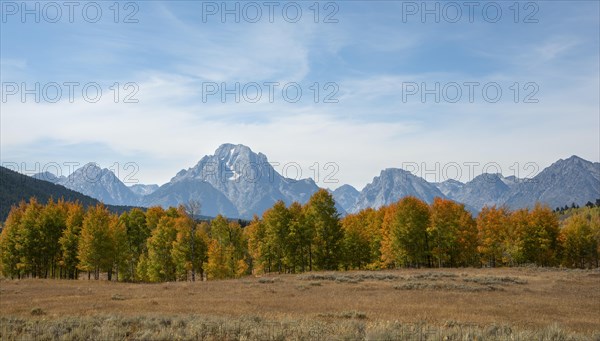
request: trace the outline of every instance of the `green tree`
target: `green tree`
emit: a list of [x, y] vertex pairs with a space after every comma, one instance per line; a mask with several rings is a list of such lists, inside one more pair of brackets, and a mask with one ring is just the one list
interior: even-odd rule
[[79, 261], [77, 256], [79, 245], [79, 240], [84, 218], [85, 212], [81, 204], [77, 203], [69, 204], [66, 222], [66, 228], [59, 240], [62, 254], [61, 257], [61, 265], [65, 270], [65, 277], [71, 279], [77, 279], [78, 275], [77, 266]]
[[111, 217], [110, 213], [104, 205], [100, 204], [96, 206], [88, 208], [83, 220], [81, 234], [79, 242], [78, 255], [80, 269], [89, 272], [93, 271], [95, 279], [99, 279], [99, 275], [101, 270], [109, 272], [112, 270], [113, 262], [113, 258], [112, 253], [114, 252], [110, 229]]
[[476, 224], [470, 213], [465, 209], [464, 205], [447, 199], [435, 198], [431, 206], [431, 223], [427, 230], [430, 236], [430, 242], [432, 255], [436, 261], [436, 265], [440, 267], [447, 266], [453, 267], [458, 265], [463, 266], [474, 265], [477, 260], [477, 229]]
[[528, 208], [522, 208], [509, 213], [509, 220], [505, 228], [506, 230], [502, 239], [502, 259], [503, 263], [512, 266], [529, 262], [533, 262], [531, 259], [535, 257], [530, 253], [533, 251], [532, 247], [535, 243], [536, 238], [534, 229], [532, 225], [531, 216]]
[[68, 212], [68, 205], [62, 200], [55, 202], [51, 197], [45, 206], [42, 207], [37, 223], [39, 227], [40, 237], [43, 241], [42, 245], [41, 253], [45, 260], [42, 277], [50, 277], [54, 278], [58, 276], [58, 272], [61, 255], [61, 248], [59, 240], [66, 228], [66, 224]]
[[564, 266], [581, 268], [594, 267], [598, 267], [598, 262], [600, 247], [600, 209], [596, 207], [592, 209], [585, 208], [566, 219], [560, 232], [559, 241], [562, 247], [562, 262]]
[[[200, 215], [201, 211], [201, 203], [196, 200], [191, 200], [183, 206], [183, 210], [186, 215], [193, 221]], [[190, 257], [193, 259], [197, 258], [196, 253], [196, 244], [195, 246], [196, 238], [194, 237], [189, 238], [190, 247]], [[197, 265], [197, 262], [193, 261], [190, 262], [191, 268], [191, 273], [192, 281], [195, 281]], [[194, 223], [189, 226], [191, 230], [189, 236], [195, 236], [196, 230], [197, 225]]]
[[26, 207], [20, 220], [19, 235], [19, 254], [21, 255], [18, 267], [23, 273], [29, 273], [34, 277], [41, 277], [43, 276], [47, 259], [45, 257], [45, 243], [42, 237], [42, 230], [39, 223], [40, 215], [44, 206], [39, 204], [35, 198], [32, 198]]
[[228, 222], [225, 217], [218, 215], [210, 224], [210, 236], [211, 240], [209, 244], [208, 255], [208, 262], [206, 268], [207, 278], [223, 278], [238, 277], [246, 274], [249, 268], [247, 256], [248, 258], [247, 242], [245, 238], [240, 225], [236, 222]]
[[235, 277], [235, 272], [230, 261], [233, 259], [233, 248], [222, 244], [216, 239], [211, 239], [208, 249], [208, 258], [206, 266], [207, 278], [212, 279], [223, 279]]
[[248, 249], [252, 262], [252, 272], [255, 274], [260, 274], [271, 271], [272, 261], [273, 257], [267, 241], [265, 224], [255, 215], [249, 225], [244, 228], [244, 235], [248, 244]]
[[384, 220], [384, 228], [387, 232], [383, 236], [387, 239], [383, 244], [389, 249], [385, 251], [394, 264], [402, 266], [414, 266], [431, 265], [428, 235], [427, 229], [430, 224], [430, 213], [429, 208], [426, 203], [412, 196], [408, 196], [400, 200], [397, 205], [386, 213], [387, 217]]
[[23, 201], [17, 206], [13, 206], [10, 211], [0, 236], [0, 268], [3, 275], [12, 278], [16, 277], [20, 279], [24, 272], [21, 266], [21, 261], [24, 257], [22, 243], [21, 245], [22, 239], [21, 221], [27, 208], [27, 204]]
[[558, 218], [548, 206], [544, 206], [538, 203], [530, 213], [530, 225], [533, 230], [527, 234], [535, 236], [534, 239], [524, 244], [524, 253], [526, 261], [534, 262], [541, 266], [550, 266], [557, 265], [559, 248], [558, 238], [560, 231]]
[[147, 241], [151, 234], [151, 230], [146, 221], [146, 214], [140, 208], [135, 208], [130, 211], [122, 214], [119, 219], [125, 225], [129, 250], [129, 255], [130, 257], [127, 262], [128, 270], [129, 273], [125, 276], [129, 279], [135, 280], [139, 279], [136, 275], [136, 268], [141, 256], [147, 253]]
[[[118, 282], [120, 273], [123, 280], [130, 280], [132, 277], [128, 263], [131, 259], [131, 252], [126, 227], [123, 221], [118, 218], [117, 216], [113, 215], [110, 221], [110, 234], [112, 245], [112, 260]], [[112, 266], [109, 272], [109, 275], [112, 271]]]
[[150, 282], [149, 273], [148, 255], [147, 252], [146, 253], [142, 253], [140, 257], [136, 266], [136, 272], [137, 280], [145, 282]]
[[313, 241], [310, 253], [311, 258], [310, 271], [314, 265], [317, 269], [330, 270], [336, 270], [342, 260], [342, 248], [343, 232], [333, 197], [327, 190], [321, 189], [313, 194], [307, 203], [305, 211], [306, 222], [313, 235]]
[[154, 282], [171, 281], [176, 279], [176, 267], [172, 258], [172, 253], [173, 245], [177, 238], [176, 219], [170, 216], [164, 215], [159, 221], [147, 242], [148, 253], [146, 266], [148, 280]]
[[341, 220], [341, 224], [344, 232], [343, 246], [344, 254], [344, 269], [362, 269], [373, 260], [371, 258], [372, 255], [369, 231], [367, 230], [368, 223], [361, 214], [363, 210], [357, 214], [352, 214], [348, 215]]
[[291, 266], [290, 262], [292, 257], [290, 245], [288, 243], [289, 230], [291, 219], [290, 213], [286, 207], [284, 202], [280, 200], [272, 207], [264, 212], [263, 217], [263, 223], [265, 227], [265, 241], [269, 250], [269, 253], [272, 257], [268, 265], [268, 270], [271, 271], [275, 270], [281, 273], [287, 268]]
[[[202, 229], [191, 227], [196, 224], [190, 217], [183, 217], [176, 220], [177, 237], [173, 244], [172, 255], [173, 261], [176, 265], [177, 277], [180, 280], [187, 280], [189, 274], [198, 269], [201, 280], [204, 276], [204, 264], [207, 260], [208, 250], [208, 245], [207, 243], [208, 237]], [[192, 281], [195, 281], [195, 275], [192, 275]], [[192, 232], [195, 237], [192, 242]], [[193, 244], [193, 253], [192, 251]]]
[[166, 215], [166, 212], [162, 207], [158, 206], [154, 206], [149, 208], [145, 211], [146, 223], [147, 228], [150, 233], [157, 227], [159, 222], [162, 217]]
[[286, 261], [289, 265], [292, 272], [300, 271], [303, 272], [308, 268], [310, 261], [310, 253], [313, 237], [313, 232], [306, 220], [305, 211], [301, 204], [294, 202], [288, 207], [289, 217], [289, 224], [287, 240], [287, 250]]

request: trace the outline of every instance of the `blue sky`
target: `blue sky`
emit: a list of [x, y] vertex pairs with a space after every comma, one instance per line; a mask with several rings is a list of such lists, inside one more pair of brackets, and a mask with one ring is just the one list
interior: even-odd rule
[[[134, 178], [143, 183], [165, 183], [181, 169], [193, 166], [203, 155], [212, 154], [221, 143], [243, 143], [282, 166], [292, 161], [301, 167], [303, 177], [314, 176], [315, 162], [321, 170], [318, 181], [321, 186], [334, 188], [346, 182], [360, 189], [384, 168], [409, 166], [430, 181], [446, 179], [442, 168], [452, 162], [463, 166], [461, 181], [469, 180], [465, 163], [478, 162], [475, 173], [482, 173], [485, 164], [496, 163], [504, 174], [525, 176], [537, 172], [558, 159], [576, 155], [597, 162], [600, 154], [600, 37], [600, 10], [598, 1], [554, 1], [520, 2], [518, 16], [513, 2], [478, 2], [470, 19], [465, 2], [454, 2], [463, 13], [459, 18], [447, 2], [427, 1], [430, 10], [439, 4], [440, 22], [431, 14], [421, 18], [422, 1], [354, 1], [320, 2], [316, 24], [314, 1], [275, 2], [273, 22], [269, 21], [266, 2], [255, 2], [264, 14], [256, 23], [249, 22], [255, 10], [240, 1], [240, 23], [231, 15], [209, 14], [219, 2], [183, 1], [142, 1], [131, 4], [120, 3], [116, 24], [113, 1], [79, 2], [69, 23], [68, 7], [58, 1], [62, 16], [52, 24], [57, 12], [43, 2], [26, 2], [29, 9], [40, 7], [40, 23], [32, 13], [22, 18], [22, 9], [2, 0], [0, 57], [2, 86], [0, 153], [2, 164], [25, 163], [23, 171], [52, 163], [95, 161], [103, 167], [120, 168], [120, 179], [129, 173], [123, 166], [132, 161], [140, 167]], [[33, 94], [21, 99], [22, 84], [31, 89], [39, 82], [41, 90], [55, 81], [64, 93], [54, 104], [43, 98], [36, 104]], [[221, 84], [232, 90], [236, 85], [258, 84], [263, 95], [257, 102], [228, 95], [221, 101]], [[80, 95], [83, 84], [97, 83], [103, 91], [97, 103], [89, 103]], [[282, 86], [297, 83], [303, 94], [296, 103], [281, 95]], [[495, 104], [481, 93], [485, 84], [503, 92]], [[337, 164], [336, 183], [322, 180], [334, 168], [324, 169], [329, 162]], [[80, 82], [71, 102], [64, 82]], [[433, 90], [439, 84], [440, 101], [432, 94], [421, 97], [423, 86]], [[278, 82], [272, 101], [268, 100], [268, 82]], [[96, 23], [86, 22], [94, 16], [95, 3], [103, 10]], [[467, 82], [476, 82], [473, 100], [469, 101]], [[126, 95], [135, 90], [136, 103], [123, 103]], [[216, 84], [220, 88], [215, 95], [202, 94]], [[290, 22], [297, 7], [303, 12], [296, 22]], [[9, 95], [11, 83], [19, 85], [16, 95]], [[134, 10], [136, 23], [123, 22]], [[112, 84], [120, 83], [116, 104]], [[323, 103], [327, 94], [338, 103]], [[332, 24], [323, 20], [335, 11]], [[248, 87], [248, 98], [254, 98], [253, 87]], [[80, 11], [88, 3], [88, 17]], [[315, 82], [320, 90], [315, 102]], [[226, 2], [231, 10], [237, 2]], [[463, 92], [458, 98], [455, 85]], [[281, 13], [286, 5], [288, 17]]]

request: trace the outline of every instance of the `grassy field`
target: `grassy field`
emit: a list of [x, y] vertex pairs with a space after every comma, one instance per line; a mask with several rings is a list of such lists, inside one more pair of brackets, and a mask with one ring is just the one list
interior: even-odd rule
[[281, 275], [221, 281], [141, 284], [86, 280], [0, 280], [0, 336], [2, 340], [57, 339], [151, 339], [162, 340], [185, 339], [323, 339], [489, 340], [600, 340], [600, 271], [560, 270], [533, 268], [510, 269], [412, 269], [392, 271], [321, 272], [295, 275]]

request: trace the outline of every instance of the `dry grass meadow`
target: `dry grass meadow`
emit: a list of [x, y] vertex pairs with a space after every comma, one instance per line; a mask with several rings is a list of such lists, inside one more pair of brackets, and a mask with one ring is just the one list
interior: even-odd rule
[[98, 339], [151, 340], [305, 339], [436, 340], [600, 340], [600, 270], [566, 270], [535, 268], [505, 269], [413, 269], [390, 271], [319, 272], [295, 275], [277, 275], [220, 281], [144, 284], [86, 280], [0, 280], [0, 340], [94, 340]]

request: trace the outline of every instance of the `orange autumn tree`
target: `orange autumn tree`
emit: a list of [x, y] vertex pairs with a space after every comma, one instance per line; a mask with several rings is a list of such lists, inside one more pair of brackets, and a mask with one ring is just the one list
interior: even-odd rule
[[391, 235], [392, 226], [394, 218], [398, 209], [398, 202], [391, 204], [387, 206], [383, 206], [378, 210], [382, 212], [383, 217], [382, 221], [381, 230], [382, 237], [380, 254], [381, 252], [381, 264], [382, 268], [392, 268], [396, 267], [396, 259], [393, 248], [393, 239]]
[[480, 254], [482, 261], [492, 267], [502, 264], [502, 260], [505, 253], [505, 246], [503, 243], [505, 239], [510, 221], [509, 218], [509, 211], [504, 207], [497, 208], [496, 206], [490, 207], [485, 206], [479, 214], [477, 219], [478, 239], [479, 245], [477, 249]]

